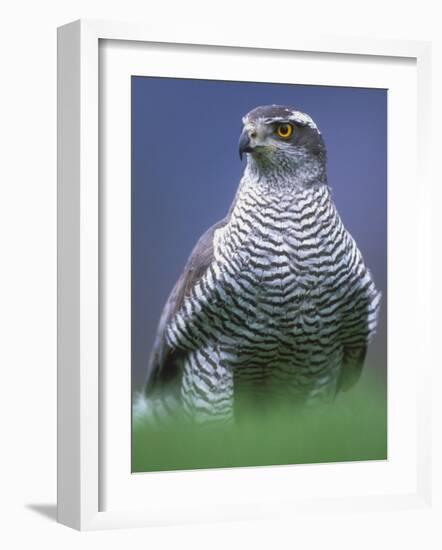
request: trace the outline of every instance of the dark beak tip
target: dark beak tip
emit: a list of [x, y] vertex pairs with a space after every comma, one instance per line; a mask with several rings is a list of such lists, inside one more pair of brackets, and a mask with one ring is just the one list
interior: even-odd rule
[[243, 129], [239, 142], [239, 152], [240, 160], [242, 161], [244, 153], [246, 152], [250, 152], [251, 151], [250, 144], [250, 138], [247, 131]]

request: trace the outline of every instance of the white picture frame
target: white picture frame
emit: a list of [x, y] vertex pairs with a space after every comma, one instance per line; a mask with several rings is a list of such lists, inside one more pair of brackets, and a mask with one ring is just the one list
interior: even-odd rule
[[[431, 472], [431, 435], [430, 424], [431, 366], [437, 363], [431, 347], [431, 319], [430, 220], [431, 193], [429, 145], [431, 110], [429, 86], [431, 60], [429, 43], [338, 37], [305, 38], [298, 34], [295, 38], [276, 36], [270, 40], [252, 39], [219, 32], [219, 36], [205, 36], [204, 30], [190, 33], [184, 29], [167, 34], [142, 25], [95, 21], [77, 21], [61, 27], [58, 32], [58, 333], [58, 519], [60, 523], [82, 530], [235, 519], [324, 512], [332, 507], [343, 512], [407, 509], [431, 510], [433, 490]], [[394, 60], [410, 59], [416, 64], [417, 102], [409, 112], [417, 112], [416, 150], [418, 182], [418, 251], [419, 265], [413, 273], [416, 315], [419, 319], [419, 351], [424, 350], [424, 358], [415, 385], [417, 434], [412, 467], [416, 469], [416, 482], [412, 490], [382, 491], [360, 495], [334, 493], [305, 495], [299, 500], [291, 500], [282, 494], [279, 501], [277, 492], [255, 498], [252, 493], [246, 504], [230, 502], [228, 496], [216, 507], [207, 507], [205, 503], [181, 503], [168, 507], [167, 500], [160, 506], [129, 506], [125, 501], [104, 510], [101, 486], [109, 474], [104, 472], [103, 453], [108, 447], [103, 442], [103, 391], [116, 392], [115, 387], [100, 385], [103, 369], [100, 350], [100, 341], [103, 319], [101, 310], [103, 266], [100, 234], [106, 227], [100, 224], [101, 195], [100, 180], [100, 92], [100, 44], [103, 40], [139, 44], [162, 44], [229, 49], [231, 56], [249, 49], [274, 52], [309, 52], [313, 54], [350, 57], [365, 56]], [[160, 492], [163, 486], [168, 495], [189, 485], [207, 484], [208, 476], [222, 485], [227, 476], [239, 484], [244, 477], [253, 486], [265, 479], [264, 488], [284, 482], [283, 471], [256, 468], [244, 473], [218, 471], [214, 473], [187, 472], [184, 477], [152, 477], [144, 479]], [[340, 475], [348, 465], [340, 465], [340, 472], [323, 464], [321, 472], [323, 478]]]

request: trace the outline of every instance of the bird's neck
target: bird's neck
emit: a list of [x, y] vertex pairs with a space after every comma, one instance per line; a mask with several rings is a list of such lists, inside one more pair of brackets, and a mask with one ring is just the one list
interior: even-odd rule
[[255, 157], [248, 155], [247, 165], [245, 170], [243, 179], [248, 181], [255, 186], [263, 189], [267, 192], [284, 192], [294, 194], [307, 189], [327, 184], [326, 163], [324, 158], [304, 155], [300, 151], [301, 158], [291, 159], [282, 157], [273, 159], [268, 157]]
[[286, 218], [288, 213], [294, 222], [305, 214], [304, 209], [309, 209], [313, 221], [319, 221], [320, 216], [324, 211], [323, 207], [334, 208], [330, 190], [326, 183], [318, 183], [307, 186], [285, 186], [277, 187], [265, 184], [262, 180], [258, 181], [245, 172], [239, 188], [237, 196], [230, 212], [230, 218], [235, 219], [246, 211], [251, 212], [255, 211], [260, 212], [268, 208], [277, 215]]

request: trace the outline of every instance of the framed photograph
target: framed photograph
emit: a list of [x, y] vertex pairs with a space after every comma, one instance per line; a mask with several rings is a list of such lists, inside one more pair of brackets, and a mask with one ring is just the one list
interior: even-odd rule
[[293, 515], [339, 509], [343, 513], [404, 508], [431, 509], [430, 375], [433, 363], [430, 324], [429, 201], [430, 45], [426, 43], [338, 38], [309, 39], [275, 36], [269, 44], [243, 37], [172, 32], [171, 36], [137, 25], [79, 20], [58, 29], [58, 218], [59, 222], [58, 521], [80, 530]]

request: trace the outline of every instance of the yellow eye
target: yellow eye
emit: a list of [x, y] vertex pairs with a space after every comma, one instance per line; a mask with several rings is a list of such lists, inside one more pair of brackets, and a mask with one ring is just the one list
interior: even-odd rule
[[288, 139], [292, 136], [293, 132], [293, 127], [291, 124], [287, 123], [282, 123], [284, 124], [281, 124], [277, 127], [276, 132], [278, 136], [284, 139]]

